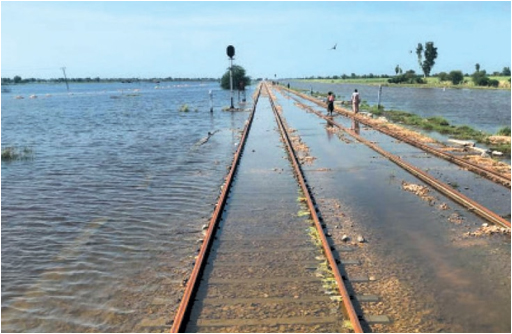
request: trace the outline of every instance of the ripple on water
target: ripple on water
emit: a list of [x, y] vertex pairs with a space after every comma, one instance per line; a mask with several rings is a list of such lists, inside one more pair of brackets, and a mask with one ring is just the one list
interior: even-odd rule
[[[217, 108], [213, 114], [209, 114], [208, 89], [217, 89], [217, 85], [191, 85], [182, 88], [170, 87], [156, 91], [151, 87], [140, 87], [140, 97], [106, 99], [105, 94], [79, 93], [73, 96], [54, 94], [47, 99], [31, 100], [2, 100], [2, 145], [30, 146], [34, 152], [34, 160], [2, 163], [2, 325], [3, 331], [107, 332], [136, 331], [166, 328], [173, 308], [177, 307], [181, 282], [191, 269], [197, 239], [201, 237], [201, 226], [208, 221], [239, 137], [232, 130], [242, 128], [249, 113], [226, 113]], [[180, 113], [177, 109], [188, 100], [194, 112]], [[196, 145], [207, 133], [217, 131], [204, 145]], [[100, 92], [107, 84], [84, 86]], [[229, 101], [227, 93], [218, 90], [214, 95]], [[40, 85], [38, 89], [57, 89], [52, 86]]]

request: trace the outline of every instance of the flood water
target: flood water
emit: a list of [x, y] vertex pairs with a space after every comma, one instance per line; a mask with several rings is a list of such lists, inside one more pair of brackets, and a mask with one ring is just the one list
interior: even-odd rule
[[[416, 88], [391, 86], [382, 88], [381, 103], [387, 110], [400, 110], [410, 112], [423, 117], [443, 116], [451, 125], [467, 125], [479, 130], [494, 134], [502, 127], [511, 126], [511, 90], [452, 89], [432, 88]], [[379, 87], [359, 84], [341, 84], [313, 83], [302, 81], [290, 81], [291, 87], [322, 92], [333, 91], [336, 95], [337, 100], [349, 101], [354, 88], [359, 90], [362, 100], [366, 101], [371, 105], [377, 105]]]
[[[238, 142], [240, 133], [249, 112], [223, 112], [222, 108], [229, 105], [229, 92], [221, 91], [218, 83], [195, 83], [162, 83], [155, 90], [155, 84], [93, 84], [71, 85], [71, 94], [67, 94], [64, 85], [18, 85], [11, 94], [2, 94], [2, 146], [28, 147], [33, 153], [30, 159], [2, 163], [2, 330], [10, 332], [28, 331], [43, 332], [105, 332], [160, 331], [158, 318], [172, 320], [171, 313], [178, 303], [171, 292], [181, 287], [181, 280], [187, 276], [202, 225], [207, 223]], [[214, 112], [210, 113], [208, 90], [213, 90]], [[188, 112], [179, 112], [184, 103], [190, 107]], [[252, 104], [251, 90], [246, 94]], [[24, 99], [14, 99], [15, 95], [23, 95]], [[39, 97], [30, 100], [32, 93]], [[214, 133], [206, 142], [209, 132]]]
[[[229, 92], [221, 91], [217, 83], [162, 83], [155, 90], [155, 84], [120, 84], [71, 84], [71, 94], [67, 93], [64, 85], [25, 85], [13, 87], [12, 93], [2, 95], [2, 146], [28, 147], [33, 153], [30, 159], [2, 163], [2, 330], [8, 332], [128, 332], [167, 331], [179, 301], [182, 280], [190, 273], [202, 225], [208, 222], [235, 149], [248, 112], [222, 112], [221, 108], [229, 105]], [[411, 268], [399, 267], [405, 273], [415, 266], [413, 257], [401, 257], [394, 248], [397, 240], [416, 251], [419, 246], [434, 250], [420, 234], [394, 239], [380, 234], [382, 221], [376, 218], [389, 215], [396, 224], [395, 233], [402, 233], [411, 220], [418, 229], [423, 228], [441, 238], [431, 224], [442, 224], [432, 217], [421, 221], [412, 220], [416, 212], [408, 212], [405, 216], [382, 203], [373, 208], [372, 201], [399, 195], [393, 203], [401, 205], [400, 199], [417, 200], [401, 192], [398, 184], [354, 190], [363, 166], [379, 176], [390, 174], [380, 161], [369, 164], [361, 159], [353, 159], [342, 170], [353, 174], [354, 178], [318, 178], [316, 182], [329, 196], [343, 198], [345, 203], [368, 219], [375, 238], [387, 238], [379, 250], [411, 264]], [[509, 258], [504, 270], [510, 271], [510, 244], [504, 246], [500, 239], [496, 247], [499, 256]], [[498, 283], [508, 294], [508, 298], [491, 293], [485, 298], [506, 299], [510, 305], [510, 278]], [[490, 291], [473, 279], [468, 287], [481, 289], [470, 298], [485, 296]], [[425, 275], [430, 290], [436, 284], [428, 266], [414, 275]], [[471, 253], [451, 250], [446, 261], [451, 262], [458, 256], [469, 257]], [[493, 255], [486, 248], [473, 255], [485, 262]], [[510, 92], [488, 91], [497, 96], [508, 96], [508, 124], [510, 124]], [[208, 90], [213, 90], [215, 112], [209, 113]], [[450, 282], [432, 291], [440, 294], [454, 288]], [[485, 280], [495, 268], [489, 266], [478, 279]], [[347, 87], [335, 94], [348, 96], [353, 87]], [[500, 128], [491, 116], [486, 126]], [[426, 217], [432, 208], [423, 205], [421, 213]], [[500, 321], [503, 312], [510, 314], [510, 308], [496, 312]], [[371, 104], [370, 93], [358, 87]], [[188, 112], [179, 112], [184, 103], [190, 107]], [[511, 329], [508, 322], [495, 330]], [[383, 98], [382, 102], [388, 109], [392, 105]], [[372, 220], [365, 213], [372, 207]], [[251, 103], [252, 88], [246, 95]], [[473, 272], [483, 269], [476, 263]], [[461, 117], [453, 124], [464, 124]], [[22, 100], [13, 99], [17, 95], [24, 96]], [[415, 112], [413, 108], [395, 107]], [[462, 270], [459, 278], [469, 271]], [[39, 97], [30, 100], [32, 93]], [[474, 94], [461, 91], [457, 94]]]
[[[288, 124], [310, 149], [310, 154], [316, 158], [311, 166], [303, 166], [306, 178], [313, 187], [313, 192], [321, 213], [327, 217], [334, 209], [324, 203], [335, 202], [342, 211], [325, 220], [332, 233], [346, 234], [353, 238], [358, 234], [364, 235], [367, 242], [355, 251], [350, 259], [361, 261], [364, 273], [353, 267], [347, 268], [349, 277], [364, 274], [373, 276], [375, 280], [367, 284], [356, 284], [359, 293], [377, 294], [380, 299], [377, 306], [367, 306], [369, 311], [387, 315], [392, 319], [391, 323], [372, 327], [372, 332], [510, 332], [510, 235], [494, 235], [482, 237], [469, 237], [467, 233], [478, 228], [485, 221], [433, 190], [429, 193], [437, 200], [435, 206], [402, 189], [402, 181], [423, 185], [421, 181], [398, 167], [386, 159], [380, 157], [371, 149], [346, 136], [341, 140], [329, 130], [325, 120], [296, 106], [287, 96], [277, 94], [277, 104], [281, 106]], [[510, 191], [502, 187], [506, 195], [503, 210], [508, 213], [510, 209]], [[462, 223], [453, 223], [448, 218], [453, 215], [462, 216]], [[450, 209], [440, 210], [439, 203], [446, 203]], [[339, 248], [347, 244], [341, 242]]]

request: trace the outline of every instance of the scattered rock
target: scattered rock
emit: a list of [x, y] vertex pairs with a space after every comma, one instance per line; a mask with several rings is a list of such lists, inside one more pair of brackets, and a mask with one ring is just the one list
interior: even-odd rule
[[359, 243], [363, 243], [366, 242], [365, 238], [363, 236], [359, 235], [357, 238], [357, 240]]
[[345, 234], [344, 234], [341, 239], [342, 241], [347, 242], [349, 239], [349, 237]]
[[448, 219], [451, 223], [457, 224], [461, 224], [464, 220], [464, 217], [461, 216], [457, 213], [452, 213]]
[[433, 205], [435, 202], [435, 198], [429, 195], [430, 190], [428, 187], [402, 181], [402, 189], [413, 193], [422, 199], [429, 202], [430, 205]]
[[509, 234], [509, 236], [511, 232], [510, 228], [500, 227], [496, 225], [490, 225], [486, 223], [484, 223], [480, 228], [475, 231], [466, 233], [467, 236], [475, 236], [477, 237], [485, 235], [502, 234], [504, 235]]
[[442, 210], [447, 210], [451, 208], [445, 203], [443, 203], [439, 205], [439, 209]]

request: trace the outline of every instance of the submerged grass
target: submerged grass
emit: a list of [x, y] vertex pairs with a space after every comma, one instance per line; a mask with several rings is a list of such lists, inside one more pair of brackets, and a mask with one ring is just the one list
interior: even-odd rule
[[27, 160], [32, 158], [33, 156], [33, 150], [27, 147], [21, 148], [22, 149], [15, 147], [4, 147], [6, 148], [2, 148], [1, 159], [3, 161], [9, 162], [10, 161], [23, 160]]
[[[450, 125], [448, 121], [442, 117], [439, 116], [426, 118], [421, 117], [412, 113], [396, 110], [387, 110], [382, 106], [379, 108], [364, 103], [360, 105], [362, 110], [369, 112], [376, 116], [383, 116], [392, 122], [409, 126], [429, 132], [436, 132], [450, 137], [455, 139], [468, 140], [472, 140], [490, 146], [491, 149], [500, 151], [506, 154], [510, 155], [511, 151], [511, 147], [510, 143], [492, 144], [489, 138], [492, 134], [477, 130], [469, 126], [465, 125], [460, 126]], [[497, 134], [500, 135], [510, 135], [510, 128], [505, 127], [499, 130]]]

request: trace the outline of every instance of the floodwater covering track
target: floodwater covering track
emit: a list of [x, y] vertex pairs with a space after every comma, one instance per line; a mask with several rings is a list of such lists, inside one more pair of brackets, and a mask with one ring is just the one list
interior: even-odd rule
[[220, 218], [221, 210], [223, 210], [232, 181], [237, 168], [240, 157], [244, 147], [249, 130], [251, 126], [259, 97], [261, 93], [261, 85], [257, 91], [252, 111], [245, 127], [237, 150], [233, 158], [233, 162], [223, 187], [217, 204], [208, 226], [205, 238], [203, 241], [192, 272], [189, 281], [188, 281], [179, 307], [176, 313], [171, 330], [171, 332], [178, 332], [183, 328], [185, 318], [189, 316], [189, 309], [192, 299], [196, 292], [199, 281], [199, 277], [204, 269], [205, 259], [212, 243], [214, 233]]
[[[210, 248], [209, 256], [199, 255], [195, 266], [201, 266], [202, 277], [191, 277], [187, 286], [191, 287], [190, 296], [182, 301], [183, 309], [175, 319], [172, 331], [205, 332], [362, 332], [357, 317], [353, 318], [354, 312], [346, 318], [340, 302], [345, 299], [339, 289], [337, 276], [329, 262], [329, 255], [323, 252], [325, 237], [310, 218], [316, 214], [305, 204], [311, 201], [308, 192], [304, 193], [298, 184], [288, 157], [283, 149], [279, 134], [276, 130], [272, 106], [269, 100], [259, 99], [249, 135], [243, 149], [238, 153], [242, 156], [231, 187], [225, 185], [224, 192], [230, 195], [223, 203], [217, 205], [217, 210], [222, 207], [217, 229], [211, 221], [202, 249]], [[206, 239], [211, 240], [211, 247], [206, 247]]]
[[[318, 116], [324, 119], [330, 124], [335, 126], [388, 159], [407, 171], [416, 177], [430, 185], [443, 194], [458, 203], [490, 222], [497, 225], [507, 228], [511, 227], [510, 222], [500, 216], [479, 203], [466, 196], [449, 185], [448, 185], [433, 177], [419, 168], [403, 160], [399, 157], [390, 153], [371, 141], [364, 138], [355, 132], [349, 130], [331, 118], [327, 117], [303, 104], [300, 104], [305, 108], [316, 114]], [[416, 143], [422, 147], [418, 147], [422, 149], [425, 145], [418, 143]], [[302, 97], [311, 100], [309, 96], [301, 96]], [[296, 99], [297, 104], [301, 102]], [[412, 140], [403, 140], [407, 142]]]
[[[345, 109], [335, 106], [335, 111], [345, 116], [350, 117], [359, 122], [374, 129], [392, 137], [421, 149], [422, 150], [429, 153], [465, 168], [470, 171], [508, 188], [511, 189], [511, 180], [492, 170], [463, 159], [441, 150], [418, 141], [413, 138], [397, 134], [382, 126], [377, 127], [369, 122], [368, 119], [359, 115], [355, 115]], [[283, 87], [279, 87], [279, 89], [287, 91], [295, 95], [312, 102], [320, 106], [325, 107], [324, 102], [302, 93], [287, 89]]]
[[[375, 303], [361, 303], [363, 314], [386, 314], [392, 322], [385, 324], [371, 324], [371, 332], [510, 332], [510, 234], [501, 234], [473, 236], [473, 231], [479, 231], [484, 220], [433, 190], [429, 193], [437, 203], [432, 205], [415, 194], [402, 189], [401, 182], [423, 183], [389, 160], [376, 154], [373, 150], [341, 132], [326, 121], [303, 109], [285, 94], [276, 93], [276, 102], [293, 134], [307, 149], [310, 158], [302, 166], [336, 250], [350, 247], [352, 251], [343, 253], [343, 260], [360, 260], [357, 266], [344, 266], [356, 295], [371, 294], [378, 298]], [[368, 282], [355, 283], [351, 277], [367, 275]], [[356, 235], [363, 235], [368, 242], [355, 243]], [[452, 216], [461, 216], [461, 222], [449, 221]], [[439, 203], [447, 204], [448, 209], [439, 209]], [[347, 235], [350, 240], [344, 241], [343, 235]], [[507, 191], [500, 186], [495, 185], [497, 189]], [[362, 128], [361, 133], [371, 132]]]

